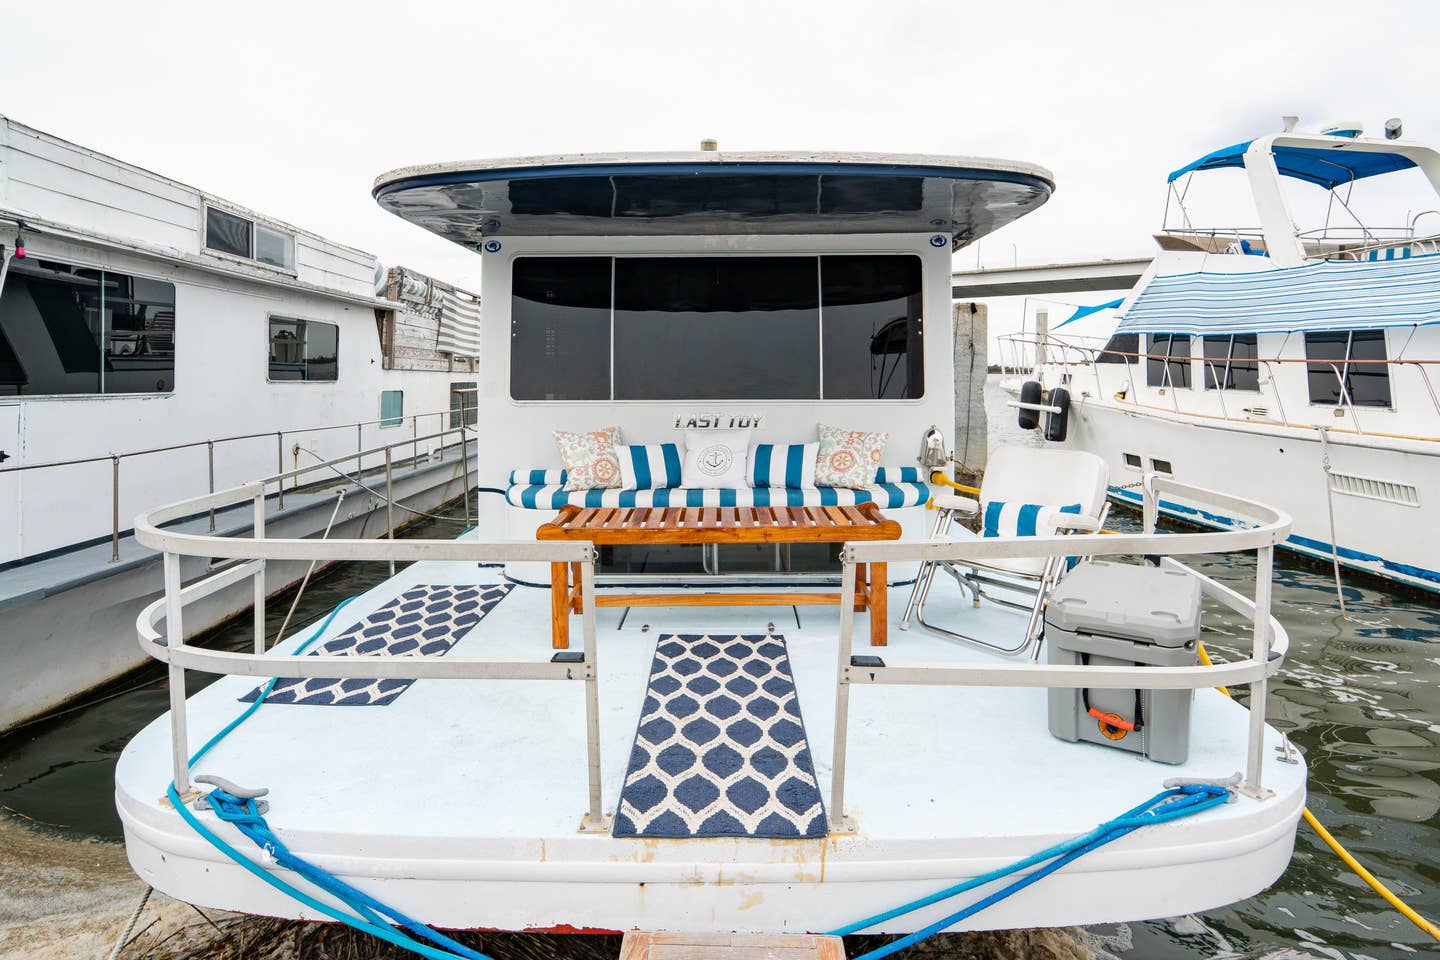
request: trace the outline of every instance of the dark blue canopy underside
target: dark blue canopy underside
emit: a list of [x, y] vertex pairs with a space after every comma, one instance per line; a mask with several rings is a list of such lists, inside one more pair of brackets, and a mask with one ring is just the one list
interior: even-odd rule
[[[1343, 149], [1347, 141], [1339, 140], [1334, 148], [1275, 146], [1272, 151], [1279, 173], [1330, 189], [1357, 180], [1414, 167], [1414, 162], [1400, 154], [1368, 152]], [[1245, 153], [1253, 141], [1245, 141], [1210, 153], [1169, 174], [1168, 183], [1188, 173], [1231, 167], [1243, 167]]]
[[377, 186], [374, 198], [391, 212], [462, 245], [475, 246], [486, 236], [781, 233], [934, 232], [963, 245], [1042, 205], [1054, 190], [1051, 181], [1031, 174], [997, 169], [857, 163], [704, 163], [606, 164], [456, 171], [408, 177]]

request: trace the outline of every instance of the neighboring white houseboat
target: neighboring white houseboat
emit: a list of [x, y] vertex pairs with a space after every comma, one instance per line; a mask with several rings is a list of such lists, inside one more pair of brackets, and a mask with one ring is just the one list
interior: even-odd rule
[[[399, 435], [425, 437], [452, 426], [450, 407], [475, 384], [474, 296], [402, 270], [382, 271], [373, 257], [164, 177], [0, 117], [0, 613], [0, 657], [6, 665], [0, 729], [34, 716], [143, 662], [121, 622], [153, 593], [156, 557], [130, 537], [130, 519], [144, 508], [380, 444]], [[462, 493], [458, 434], [414, 443], [395, 478], [404, 505], [420, 511]], [[334, 472], [302, 478], [311, 487], [272, 497], [270, 519], [298, 534], [324, 530], [334, 506]], [[334, 518], [335, 532], [384, 531], [373, 496], [356, 488]], [[250, 595], [215, 596], [195, 625], [212, 624], [247, 607]], [[278, 591], [303, 572], [304, 565], [274, 565], [266, 589]], [[248, 526], [251, 516], [205, 516], [206, 529]], [[450, 460], [428, 460], [450, 446]]]
[[[1138, 504], [1136, 482], [1147, 471], [1277, 504], [1294, 515], [1294, 531], [1284, 546], [1294, 551], [1423, 590], [1440, 592], [1440, 548], [1429, 533], [1440, 521], [1440, 231], [1440, 152], [1419, 142], [1359, 137], [1353, 128], [1336, 135], [1280, 133], [1217, 150], [1171, 173], [1168, 218], [1154, 263], [1118, 308], [1118, 324], [1108, 341], [1056, 333], [1046, 336], [1027, 399], [1067, 405], [1065, 444], [1102, 455], [1110, 463], [1114, 498]], [[1258, 228], [1200, 227], [1191, 180], [1243, 169], [1259, 222]], [[1178, 499], [1161, 503], [1162, 512], [1205, 526], [1228, 528], [1236, 520]], [[1400, 222], [1372, 222], [1361, 202], [1368, 191], [1399, 211]], [[1036, 359], [1035, 337], [1009, 337], [1001, 353]], [[1051, 413], [1023, 412], [1044, 429]]]
[[[1039, 503], [1056, 505], [1051, 527], [1089, 534], [931, 537], [931, 500], [953, 515], [968, 505], [929, 473], [947, 463], [939, 430], [956, 416], [951, 251], [1039, 207], [1054, 190], [1049, 172], [1027, 164], [959, 157], [853, 154], [731, 154], [711, 150], [678, 154], [543, 157], [414, 167], [381, 176], [374, 192], [381, 205], [480, 254], [484, 287], [479, 382], [480, 483], [506, 490], [480, 499], [478, 528], [454, 540], [322, 542], [167, 530], [170, 518], [263, 499], [275, 484], [263, 480], [138, 517], [140, 540], [164, 553], [166, 594], [139, 617], [140, 647], [169, 667], [172, 709], [132, 739], [116, 767], [116, 794], [131, 864], [146, 883], [195, 904], [276, 916], [339, 919], [393, 940], [400, 913], [440, 927], [520, 930], [883, 931], [1060, 925], [1181, 914], [1252, 896], [1287, 866], [1305, 793], [1305, 767], [1264, 719], [1265, 685], [1284, 659], [1286, 634], [1269, 614], [1270, 554], [1289, 522], [1273, 509], [1154, 478], [1150, 496], [1182, 493], [1255, 518], [1247, 531], [1099, 536], [1104, 465], [1086, 454], [1025, 450], [1042, 460], [982, 494], [989, 510], [1010, 494], [1033, 529]], [[1185, 596], [1166, 660], [1065, 654], [1048, 638], [1048, 663], [1005, 658], [917, 626], [904, 631], [888, 592], [908, 589], [921, 564], [1009, 564], [1046, 589], [1075, 590], [1090, 577], [1157, 579]], [[273, 646], [257, 634], [253, 653], [208, 651], [188, 644], [190, 605], [281, 558], [419, 561]], [[1166, 569], [1084, 563], [1054, 588], [1065, 555], [1163, 554], [1256, 551], [1253, 600], [1166, 560]], [[973, 599], [941, 578], [924, 613], [1000, 648], [1026, 637], [1028, 613]], [[974, 884], [1046, 847], [1016, 869], [1034, 883], [998, 899], [973, 916], [935, 892], [963, 880]], [[1251, 637], [1248, 653], [1215, 668], [1195, 665], [1202, 593], [1206, 614]], [[1203, 804], [1196, 818], [1148, 826], [1111, 819], [1160, 793], [1165, 816]], [[207, 580], [182, 585], [181, 560], [198, 555], [236, 561]], [[1217, 683], [1249, 684], [1253, 713], [1211, 688]], [[227, 674], [187, 701], [186, 670]], [[1134, 589], [1092, 599], [1133, 610]], [[1145, 595], [1142, 620], [1163, 603]]]

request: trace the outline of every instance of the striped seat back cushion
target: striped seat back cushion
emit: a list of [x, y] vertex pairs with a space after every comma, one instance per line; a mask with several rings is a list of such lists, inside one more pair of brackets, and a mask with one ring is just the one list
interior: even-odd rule
[[983, 537], [1051, 536], [1056, 533], [1061, 514], [1081, 514], [1080, 503], [1056, 506], [989, 500], [982, 505]]
[[642, 490], [671, 488], [680, 486], [682, 474], [681, 459], [678, 443], [644, 445], [621, 445], [620, 450], [621, 490]]
[[752, 488], [815, 489], [815, 474], [819, 445], [818, 441], [804, 444], [755, 444], [750, 451], [747, 479]]

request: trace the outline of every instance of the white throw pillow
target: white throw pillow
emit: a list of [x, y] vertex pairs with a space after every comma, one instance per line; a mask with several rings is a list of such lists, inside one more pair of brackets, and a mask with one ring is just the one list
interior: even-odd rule
[[687, 488], [741, 488], [749, 486], [746, 474], [751, 432], [747, 430], [688, 430], [685, 435], [685, 452], [682, 471], [683, 486]]

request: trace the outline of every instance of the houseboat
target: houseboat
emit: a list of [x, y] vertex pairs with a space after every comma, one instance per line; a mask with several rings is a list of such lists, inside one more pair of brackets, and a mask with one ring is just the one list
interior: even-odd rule
[[[213, 535], [165, 527], [176, 516], [263, 500], [275, 483], [264, 479], [137, 517], [138, 538], [163, 555], [165, 595], [139, 616], [140, 649], [168, 665], [172, 708], [132, 739], [116, 767], [116, 796], [131, 864], [144, 881], [182, 901], [256, 914], [342, 921], [434, 956], [469, 955], [430, 928], [737, 933], [897, 932], [1063, 925], [1184, 914], [1255, 895], [1286, 869], [1305, 795], [1305, 766], [1264, 718], [1266, 681], [1284, 661], [1286, 634], [1270, 614], [1270, 556], [1289, 519], [1271, 508], [1152, 476], [1148, 498], [1183, 494], [1254, 519], [1244, 531], [1100, 536], [1105, 465], [1087, 454], [1031, 450], [1006, 479], [996, 457], [980, 499], [1057, 506], [1049, 528], [984, 537], [937, 533], [936, 518], [981, 505], [949, 487], [944, 435], [955, 414], [954, 319], [949, 286], [952, 252], [1042, 205], [1054, 190], [1050, 173], [1030, 164], [950, 156], [705, 151], [560, 156], [434, 164], [381, 175], [373, 193], [383, 207], [477, 253], [484, 287], [476, 432], [482, 451], [476, 527], [453, 540], [368, 541]], [[1213, 667], [1196, 665], [1198, 631], [1154, 663], [1140, 653], [1071, 661], [1026, 639], [1037, 604], [1095, 578], [1158, 581], [1184, 597], [1173, 623], [1223, 622], [1252, 638], [1245, 655]], [[190, 643], [189, 605], [282, 559], [416, 561], [276, 644], [257, 634], [253, 652], [209, 651]], [[1170, 554], [1253, 551], [1256, 589], [1245, 597], [1175, 562]], [[963, 590], [968, 567], [1005, 567], [1034, 581], [1021, 610]], [[917, 624], [898, 600], [941, 568], [961, 575], [936, 579]], [[206, 580], [184, 582], [184, 557], [233, 560]], [[1222, 683], [1249, 687], [1251, 711], [1212, 688]], [[1184, 707], [1185, 733], [1159, 719], [1162, 702]], [[187, 699], [186, 673], [224, 674]], [[1102, 562], [1121, 555], [1164, 557], [1162, 567]], [[925, 626], [942, 621], [982, 642], [961, 642]], [[1060, 579], [1068, 555], [1093, 558]]]
[[[1346, 124], [1330, 134], [1278, 133], [1216, 150], [1170, 173], [1166, 225], [1156, 238], [1161, 248], [1146, 273], [1117, 307], [1112, 337], [1096, 339], [1054, 331], [1037, 354], [1035, 336], [1010, 337], [1005, 351], [1029, 357], [1028, 407], [1019, 417], [1057, 441], [1103, 456], [1110, 464], [1114, 499], [1139, 504], [1138, 481], [1147, 471], [1278, 504], [1295, 518], [1285, 549], [1343, 567], [1428, 592], [1440, 591], [1440, 551], [1427, 533], [1440, 506], [1430, 499], [1440, 480], [1440, 405], [1436, 373], [1440, 352], [1440, 154], [1431, 146], [1409, 140], [1361, 137], [1358, 124]], [[1208, 226], [1195, 179], [1235, 177], [1241, 171], [1259, 227]], [[1204, 527], [1229, 528], [1237, 519], [1167, 498], [1161, 512]], [[1396, 220], [1377, 219], [1388, 208]]]
[[[374, 257], [160, 175], [0, 117], [0, 617], [0, 657], [6, 665], [0, 729], [34, 718], [144, 662], [124, 622], [155, 595], [158, 557], [133, 540], [130, 519], [144, 508], [370, 448], [402, 435], [416, 439], [391, 468], [400, 522], [464, 492], [456, 407], [476, 382], [475, 296], [403, 268], [382, 269]], [[383, 503], [345, 478], [360, 469], [373, 492], [382, 459], [369, 454], [338, 471], [308, 472], [270, 498], [268, 521], [298, 536], [323, 531], [373, 536], [386, 530]], [[196, 628], [214, 624], [250, 606], [250, 592], [227, 592], [196, 610]], [[306, 564], [273, 564], [263, 589], [274, 593], [304, 574]], [[205, 530], [248, 528], [252, 515], [206, 513], [199, 521]], [[187, 565], [187, 578], [207, 568]]]

